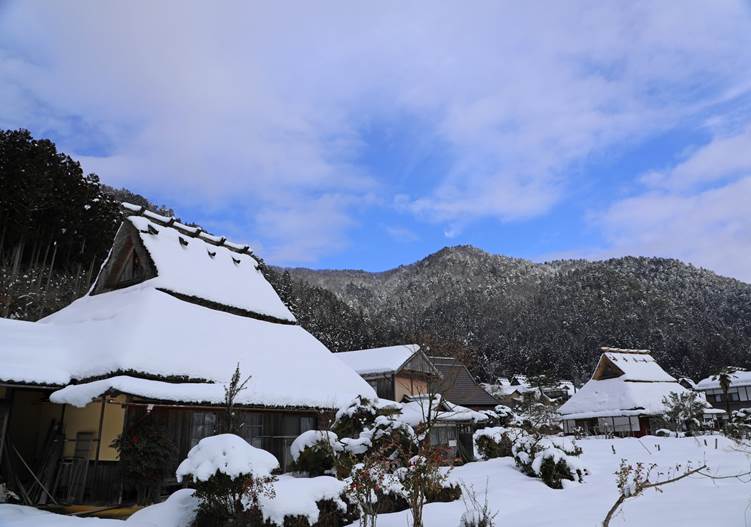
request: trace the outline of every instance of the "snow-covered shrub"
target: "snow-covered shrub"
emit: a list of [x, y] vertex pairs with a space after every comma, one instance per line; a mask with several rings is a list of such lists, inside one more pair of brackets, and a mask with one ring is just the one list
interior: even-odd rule
[[378, 415], [370, 425], [362, 430], [357, 437], [340, 439], [343, 452], [355, 460], [362, 460], [364, 456], [370, 452], [377, 452], [377, 455], [385, 459], [395, 459], [400, 451], [411, 452], [415, 450], [417, 445], [417, 435], [413, 427], [399, 419], [398, 415]]
[[525, 435], [518, 438], [512, 448], [515, 461], [520, 470], [531, 477], [539, 477], [549, 487], [558, 489], [563, 488], [563, 480], [582, 482], [586, 471], [578, 458], [583, 451], [570, 438], [562, 437], [549, 437], [533, 435]]
[[726, 435], [731, 438], [739, 441], [751, 438], [751, 408], [744, 408], [732, 412], [730, 419], [724, 430]]
[[529, 432], [533, 434], [548, 435], [554, 435], [562, 432], [560, 416], [555, 405], [548, 403], [533, 402], [519, 415], [519, 419], [523, 422], [522, 426]]
[[417, 527], [423, 527], [422, 516], [424, 505], [429, 502], [430, 495], [438, 493], [442, 489], [447, 478], [447, 474], [440, 468], [441, 453], [436, 449], [423, 444], [420, 449], [419, 454], [412, 457], [406, 464], [395, 471], [396, 476], [401, 484], [403, 495], [409, 506], [412, 518], [412, 526]]
[[358, 508], [361, 527], [374, 527], [379, 513], [379, 499], [385, 495], [401, 495], [402, 490], [400, 481], [389, 471], [388, 461], [374, 459], [368, 459], [364, 462], [355, 464], [352, 468], [351, 474], [347, 481], [347, 495]]
[[398, 404], [391, 402], [378, 399], [372, 400], [358, 395], [348, 406], [341, 409], [336, 413], [335, 420], [331, 429], [339, 438], [356, 438], [365, 428], [370, 427], [378, 416], [392, 416], [399, 413], [400, 409]]
[[289, 475], [281, 475], [273, 483], [274, 497], [265, 497], [260, 498], [259, 513], [265, 527], [338, 527], [352, 523], [358, 518], [355, 508], [345, 495], [346, 483], [329, 476], [321, 476], [313, 478], [302, 478]]
[[670, 437], [674, 435], [674, 434], [675, 433], [668, 429], [662, 428], [655, 431], [655, 436], [660, 437]]
[[272, 484], [275, 479], [270, 473], [280, 465], [275, 457], [268, 452], [254, 447], [238, 436], [231, 434], [222, 434], [205, 438], [189, 451], [188, 457], [179, 465], [176, 474], [178, 483], [190, 478], [196, 490], [195, 495], [200, 502], [196, 525], [220, 525], [239, 517], [247, 510], [257, 515], [261, 498], [273, 498], [274, 490]]
[[136, 488], [137, 504], [148, 504], [158, 500], [161, 484], [168, 469], [176, 456], [176, 447], [167, 435], [166, 431], [157, 423], [153, 415], [147, 414], [114, 440], [111, 446], [117, 450], [126, 483]]
[[662, 402], [664, 409], [663, 419], [672, 426], [676, 433], [684, 431], [689, 435], [699, 431], [702, 427], [703, 413], [708, 403], [699, 398], [699, 394], [694, 391], [685, 391], [680, 393], [672, 392], [663, 398]]
[[293, 461], [293, 468], [298, 471], [305, 472], [312, 477], [324, 475], [332, 472], [336, 464], [338, 452], [343, 449], [335, 432], [311, 430], [305, 432], [296, 438], [291, 445], [290, 450]]
[[476, 457], [484, 460], [501, 457], [513, 456], [512, 448], [516, 439], [524, 434], [523, 430], [516, 428], [494, 427], [489, 427], [475, 431], [473, 438]]

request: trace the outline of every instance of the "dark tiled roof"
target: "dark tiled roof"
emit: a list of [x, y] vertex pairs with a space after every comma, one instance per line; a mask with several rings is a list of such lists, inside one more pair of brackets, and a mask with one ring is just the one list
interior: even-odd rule
[[466, 367], [454, 358], [446, 357], [430, 357], [431, 361], [443, 376], [438, 389], [449, 402], [463, 406], [494, 406], [501, 403], [485, 391], [474, 379]]

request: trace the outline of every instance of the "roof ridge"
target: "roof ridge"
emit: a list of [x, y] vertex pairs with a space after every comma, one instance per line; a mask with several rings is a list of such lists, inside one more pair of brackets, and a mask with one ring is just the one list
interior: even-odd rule
[[145, 207], [126, 202], [120, 202], [121, 208], [131, 215], [141, 216], [158, 225], [164, 227], [172, 228], [184, 235], [194, 238], [198, 238], [211, 245], [219, 247], [223, 247], [235, 253], [241, 254], [254, 255], [250, 245], [231, 242], [225, 236], [214, 236], [199, 227], [192, 227], [177, 221], [175, 217], [168, 217], [152, 212]]
[[651, 355], [651, 351], [647, 349], [632, 349], [609, 347], [603, 346], [599, 348], [602, 353], [613, 353], [634, 354]]

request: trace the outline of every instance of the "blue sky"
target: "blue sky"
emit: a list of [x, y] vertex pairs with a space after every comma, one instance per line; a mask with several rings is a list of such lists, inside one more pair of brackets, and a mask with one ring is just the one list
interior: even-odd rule
[[123, 186], [173, 207], [183, 217], [253, 245], [272, 263], [326, 268], [386, 269], [416, 260], [447, 245], [472, 244], [488, 251], [540, 261], [562, 257], [606, 258], [625, 254], [674, 257], [751, 282], [751, 5], [745, 1], [712, 2], [475, 2], [471, 9], [463, 2], [296, 3], [220, 2], [45, 3], [32, 1], [0, 3], [0, 127], [30, 129], [35, 135], [49, 137], [110, 185]]

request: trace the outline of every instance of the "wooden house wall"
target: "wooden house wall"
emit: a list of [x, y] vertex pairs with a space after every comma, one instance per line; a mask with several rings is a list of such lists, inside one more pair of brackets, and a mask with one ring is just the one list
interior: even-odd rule
[[427, 375], [432, 375], [436, 373], [435, 367], [425, 355], [422, 351], [418, 351], [401, 367], [400, 372], [406, 372]]
[[428, 394], [428, 382], [424, 376], [409, 375], [402, 372], [394, 377], [394, 395], [393, 400], [400, 402], [404, 399], [405, 396], [415, 396]]
[[[293, 440], [304, 431], [318, 428], [319, 416], [316, 411], [273, 411], [245, 409], [238, 409], [236, 415], [237, 423], [239, 427], [237, 434], [254, 446], [269, 451], [277, 457], [283, 470], [289, 470], [291, 462], [289, 448]], [[218, 408], [200, 408], [157, 406], [152, 411], [158, 422], [164, 426], [177, 449], [177, 456], [174, 464], [176, 468], [180, 461], [186, 457], [190, 449], [203, 438], [220, 432], [222, 410]], [[146, 414], [147, 408], [141, 405], [133, 405], [128, 407], [126, 426], [130, 426]]]

